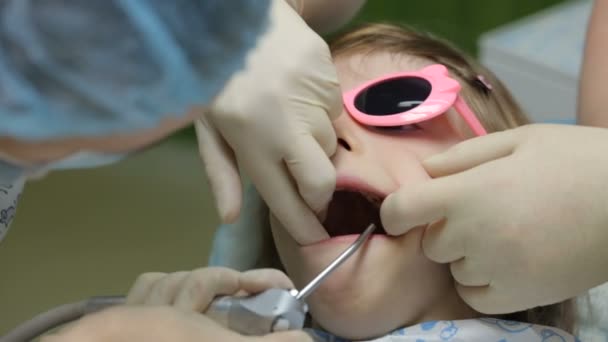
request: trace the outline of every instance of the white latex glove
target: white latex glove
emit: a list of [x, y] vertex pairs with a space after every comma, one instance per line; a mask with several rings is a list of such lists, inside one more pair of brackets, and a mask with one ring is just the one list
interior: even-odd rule
[[127, 301], [129, 305], [109, 309], [99, 313], [87, 316], [75, 324], [54, 335], [43, 338], [40, 342], [112, 342], [116, 341], [179, 342], [214, 342], [218, 341], [237, 342], [251, 342], [255, 341], [266, 342], [313, 342], [312, 338], [302, 331], [293, 331], [274, 333], [260, 337], [246, 337], [226, 329], [201, 313], [205, 311], [213, 298], [219, 295], [242, 295], [259, 292], [272, 287], [293, 288], [293, 284], [285, 274], [277, 270], [267, 269], [250, 271], [242, 273], [224, 268], [204, 268], [190, 272], [179, 272], [171, 274], [149, 273], [140, 276], [128, 294]]
[[207, 267], [187, 272], [178, 272], [169, 274], [163, 273], [145, 273], [140, 276], [132, 287], [127, 297], [127, 304], [162, 305], [169, 305], [185, 311], [192, 311], [204, 313], [211, 302], [218, 295], [245, 295], [258, 293], [270, 288], [294, 289], [293, 282], [282, 272], [275, 269], [260, 269], [241, 272], [222, 267]]
[[196, 124], [199, 146], [220, 214], [224, 222], [231, 222], [238, 216], [242, 197], [239, 168], [250, 178], [271, 210], [299, 243], [309, 243], [328, 237], [315, 214], [323, 208], [331, 198], [335, 185], [335, 171], [328, 157], [334, 153], [337, 141], [331, 122], [341, 111], [341, 93], [328, 47], [284, 0], [272, 0], [271, 26], [249, 57], [246, 69], [234, 76], [210, 108]]
[[215, 342], [219, 341], [234, 342], [313, 342], [310, 337], [302, 331], [291, 331], [272, 334], [260, 337], [254, 337], [242, 336], [223, 327], [204, 315], [193, 312], [185, 312], [173, 307], [163, 306], [120, 306], [87, 316], [76, 323], [54, 334], [41, 338], [40, 342], [132, 342], [136, 341], [155, 342]]
[[608, 129], [553, 125], [532, 125], [466, 141], [424, 162], [425, 168], [434, 179], [415, 187], [409, 186], [389, 196], [381, 207], [382, 221], [387, 232], [394, 235], [403, 234], [413, 227], [429, 223], [423, 238], [423, 252], [435, 262], [450, 263], [460, 296], [475, 309], [486, 314], [506, 313], [565, 300], [608, 280]]

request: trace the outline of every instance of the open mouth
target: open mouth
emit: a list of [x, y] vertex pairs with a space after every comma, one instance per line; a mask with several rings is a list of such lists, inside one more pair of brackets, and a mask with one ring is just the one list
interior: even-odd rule
[[384, 198], [380, 195], [368, 192], [351, 189], [335, 190], [328, 207], [326, 217], [323, 224], [329, 235], [333, 237], [356, 234], [360, 234], [368, 227], [370, 223], [374, 223], [377, 227], [373, 234], [387, 234], [382, 225], [380, 218], [380, 206]]

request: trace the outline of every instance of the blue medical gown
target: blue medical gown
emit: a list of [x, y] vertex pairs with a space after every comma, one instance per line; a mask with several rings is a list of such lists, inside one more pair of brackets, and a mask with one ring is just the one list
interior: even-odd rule
[[190, 105], [208, 103], [233, 73], [244, 65], [245, 55], [268, 26], [269, 0], [1, 0], [0, 5], [0, 135], [32, 140], [86, 135], [92, 136], [131, 131], [156, 126], [160, 120], [171, 115], [183, 115]]

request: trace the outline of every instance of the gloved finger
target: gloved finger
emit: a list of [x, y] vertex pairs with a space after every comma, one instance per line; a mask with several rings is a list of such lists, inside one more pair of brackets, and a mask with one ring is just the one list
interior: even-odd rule
[[325, 87], [317, 87], [317, 94], [322, 98], [321, 105], [325, 105], [327, 117], [332, 121], [338, 118], [341, 114], [344, 107], [341, 87], [338, 78], [333, 59], [328, 45], [323, 39], [319, 39], [319, 43], [324, 45], [322, 48], [328, 52], [321, 55], [316, 55], [316, 58], [321, 58], [325, 61], [317, 67], [324, 68], [316, 75], [323, 78], [319, 83], [325, 84]]
[[128, 292], [126, 299], [126, 303], [132, 305], [139, 304], [143, 304], [149, 293], [151, 289], [157, 281], [163, 278], [167, 275], [166, 273], [156, 272], [150, 272], [139, 275], [131, 288]]
[[293, 330], [294, 331], [289, 331], [273, 333], [264, 336], [256, 337], [250, 337], [245, 341], [266, 342], [314, 342], [313, 338], [309, 335], [303, 331], [299, 331]]
[[286, 274], [276, 269], [269, 269], [260, 269], [252, 270], [241, 273], [239, 278], [240, 288], [250, 294], [258, 293], [271, 288], [294, 289], [295, 287], [293, 283]]
[[315, 70], [312, 74], [310, 69], [298, 67], [293, 76], [305, 90], [296, 93], [299, 98], [291, 103], [298, 102], [303, 103], [307, 110], [310, 108], [323, 108], [323, 115], [332, 121], [338, 118], [342, 112], [343, 106], [342, 92], [335, 67], [328, 44], [317, 34], [309, 36], [313, 41], [314, 48], [308, 49], [304, 52], [308, 57], [301, 60], [310, 60]]
[[528, 308], [518, 305], [516, 301], [511, 298], [496, 295], [497, 292], [493, 289], [492, 285], [476, 287], [472, 286], [466, 286], [456, 283], [456, 289], [461, 298], [472, 308], [480, 313], [489, 315], [510, 313], [522, 310]]
[[426, 229], [422, 241], [422, 246], [424, 254], [430, 259], [438, 263], [447, 263], [457, 261], [465, 256], [467, 236], [467, 232], [460, 227], [455, 227], [453, 223], [448, 222], [444, 219], [431, 224]]
[[[268, 162], [251, 165], [242, 164], [262, 198], [263, 198], [270, 210], [298, 243], [303, 244], [311, 243], [326, 239], [329, 237], [327, 233], [313, 212], [303, 200], [300, 196], [290, 178], [285, 165], [281, 163], [273, 163]], [[258, 158], [252, 158], [242, 159], [237, 155], [238, 160], [255, 160]]]
[[446, 215], [447, 207], [460, 194], [459, 185], [460, 179], [455, 176], [430, 180], [415, 186], [411, 186], [403, 187], [388, 196], [383, 202], [381, 206], [380, 213], [382, 223], [387, 233], [391, 235], [400, 235], [405, 233], [417, 226], [423, 225], [443, 219]]
[[482, 266], [472, 260], [465, 257], [451, 263], [450, 268], [452, 275], [456, 282], [463, 286], [474, 287], [486, 286], [490, 284], [490, 276]]
[[331, 156], [335, 153], [337, 146], [337, 138], [336, 133], [331, 121], [326, 112], [325, 112], [320, 108], [316, 109], [314, 108], [308, 109], [307, 107], [307, 117], [309, 117], [312, 124], [311, 131], [312, 136], [314, 137], [327, 156]]
[[328, 105], [327, 110], [327, 114], [328, 118], [332, 121], [337, 119], [342, 113], [344, 106], [342, 94], [342, 90], [338, 81], [337, 81], [337, 74], [334, 69], [335, 67], [331, 58], [331, 54], [328, 54], [330, 60], [327, 64], [332, 68], [331, 72], [335, 75], [330, 79], [327, 80], [327, 83], [332, 85], [326, 92], [330, 98], [326, 102]]
[[180, 310], [187, 311], [204, 312], [215, 297], [221, 295], [232, 295], [236, 293], [240, 290], [239, 282], [240, 272], [228, 268], [218, 267], [207, 267], [190, 272], [183, 282], [174, 302], [174, 306]]
[[211, 189], [214, 196], [219, 214], [223, 223], [230, 223], [236, 220], [240, 211], [242, 198], [241, 181], [238, 168], [233, 151], [216, 130], [204, 117], [195, 122], [195, 126], [200, 154], [202, 158]]
[[144, 302], [144, 304], [151, 305], [171, 305], [174, 301], [177, 294], [179, 292], [183, 282], [190, 272], [183, 272], [177, 272], [170, 274], [159, 280], [154, 284]]
[[423, 162], [423, 166], [431, 177], [435, 178], [455, 174], [475, 167], [487, 162], [508, 156], [513, 152], [522, 136], [519, 130], [514, 129], [490, 134], [485, 136], [475, 138], [464, 141], [452, 147], [446, 151], [428, 158]]
[[292, 143], [287, 150], [284, 161], [286, 165], [297, 185], [300, 194], [304, 200], [313, 211], [318, 213], [324, 208], [331, 199], [335, 189], [336, 179], [336, 171], [330, 160], [312, 136], [302, 136], [294, 139]]

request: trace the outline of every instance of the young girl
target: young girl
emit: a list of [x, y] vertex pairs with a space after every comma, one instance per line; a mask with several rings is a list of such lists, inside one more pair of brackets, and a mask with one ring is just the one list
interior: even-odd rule
[[[374, 24], [358, 28], [340, 37], [330, 45], [345, 99], [344, 113], [333, 123], [338, 139], [338, 150], [332, 158], [337, 174], [336, 191], [326, 211], [321, 214], [328, 239], [307, 245], [296, 241], [285, 227], [272, 216], [265, 216], [263, 206], [253, 190], [239, 224], [220, 228], [215, 244], [211, 263], [241, 270], [272, 266], [284, 269], [297, 288], [306, 284], [347, 247], [371, 221], [380, 227], [366, 244], [323, 283], [308, 300], [314, 329], [309, 332], [319, 341], [360, 340], [393, 341], [575, 341], [571, 335], [574, 325], [571, 303], [567, 302], [498, 317], [488, 317], [473, 310], [458, 296], [448, 266], [431, 262], [424, 256], [420, 242], [425, 227], [420, 227], [401, 236], [389, 237], [383, 231], [379, 217], [379, 206], [384, 197], [402, 187], [429, 179], [420, 161], [474, 135], [512, 128], [527, 123], [526, 118], [507, 90], [492, 73], [447, 44], [432, 37], [395, 26]], [[176, 287], [186, 284], [170, 280], [184, 278], [183, 274], [149, 277], [145, 286], [138, 284], [133, 288]], [[136, 301], [145, 302], [145, 295], [141, 296]]]

